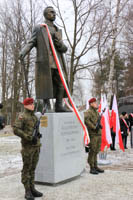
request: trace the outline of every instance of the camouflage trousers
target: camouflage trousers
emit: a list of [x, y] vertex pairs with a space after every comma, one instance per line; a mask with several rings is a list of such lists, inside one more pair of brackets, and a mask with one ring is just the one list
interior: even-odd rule
[[90, 168], [98, 167], [97, 166], [97, 154], [99, 153], [101, 146], [101, 136], [97, 136], [93, 135], [95, 136], [90, 136], [90, 150], [88, 156], [88, 162], [90, 166]]
[[21, 173], [21, 181], [24, 185], [25, 189], [27, 189], [34, 185], [35, 174], [35, 170], [39, 159], [40, 147], [27, 147], [29, 148], [25, 147], [27, 148], [23, 148], [21, 152], [23, 164], [23, 167]]

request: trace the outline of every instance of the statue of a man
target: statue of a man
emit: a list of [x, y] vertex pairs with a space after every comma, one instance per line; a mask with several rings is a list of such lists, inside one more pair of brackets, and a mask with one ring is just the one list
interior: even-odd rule
[[[45, 106], [48, 107], [49, 105], [49, 99], [54, 98], [56, 99], [55, 108], [55, 112], [64, 112], [68, 111], [67, 109], [62, 106], [62, 98], [64, 97], [65, 91], [59, 75], [58, 71], [52, 52], [49, 41], [47, 32], [45, 26], [39, 25], [33, 29], [33, 32], [31, 38], [27, 44], [25, 46], [20, 53], [20, 59], [23, 60], [26, 55], [27, 54], [28, 54], [33, 47], [36, 47], [37, 53], [36, 59], [35, 80], [36, 98], [39, 99], [43, 99]], [[65, 64], [63, 56], [63, 53], [66, 53], [67, 49], [65, 45], [62, 40], [62, 36], [61, 31], [54, 23], [54, 22], [56, 18], [56, 13], [53, 7], [46, 7], [44, 11], [45, 24], [46, 23], [47, 24], [52, 37], [53, 41], [57, 54], [59, 60], [61, 64], [62, 69], [65, 75], [66, 69]]]

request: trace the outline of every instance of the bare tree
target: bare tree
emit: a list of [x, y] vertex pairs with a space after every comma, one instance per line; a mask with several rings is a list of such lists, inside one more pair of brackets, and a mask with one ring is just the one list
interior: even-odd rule
[[133, 93], [133, 89], [132, 85], [133, 79], [133, 11], [132, 13], [133, 6], [133, 2], [130, 2], [128, 7], [125, 19], [126, 23], [127, 21], [126, 26], [123, 34], [124, 38], [124, 41], [123, 46], [125, 50], [124, 52], [125, 54], [127, 66], [127, 71], [125, 75], [126, 82], [125, 86], [124, 90], [125, 88], [125, 95], [132, 95]]
[[[36, 8], [34, 6], [34, 1], [30, 0], [26, 8], [24, 4], [23, 6], [23, 1], [19, 0], [16, 0], [12, 2], [7, 4], [5, 3], [2, 7], [0, 15], [0, 41], [2, 45], [1, 46], [0, 51], [2, 52], [1, 56], [2, 60], [1, 65], [2, 77], [1, 75], [2, 91], [2, 99], [3, 103], [7, 101], [10, 97], [11, 101], [11, 113], [12, 123], [13, 123], [16, 116], [18, 102], [21, 98], [21, 100], [27, 96], [26, 85], [24, 80], [26, 75], [28, 79], [27, 85], [30, 91], [31, 92], [33, 92], [31, 88], [33, 84], [34, 80], [34, 69], [33, 65], [34, 53], [30, 55], [27, 56], [25, 66], [25, 74], [24, 71], [24, 66], [21, 65], [19, 61], [19, 54], [21, 49], [23, 45], [23, 43], [26, 43], [32, 31], [32, 28], [37, 18], [36, 14], [37, 12]], [[27, 13], [26, 11], [27, 8]]]
[[[70, 0], [69, 3], [71, 3], [71, 8], [72, 12], [70, 18], [66, 19], [61, 8], [60, 4], [58, 0], [51, 0], [52, 4], [54, 5], [57, 10], [58, 16], [60, 20], [59, 23], [60, 25], [63, 29], [65, 33], [66, 39], [68, 43], [69, 47], [69, 51], [67, 55], [67, 58], [69, 62], [69, 75], [70, 89], [71, 95], [73, 92], [73, 86], [75, 78], [75, 75], [78, 71], [83, 70], [87, 68], [93, 67], [97, 64], [97, 60], [94, 59], [96, 58], [90, 59], [86, 59], [86, 57], [90, 58], [90, 52], [95, 49], [99, 39], [98, 36], [100, 30], [101, 32], [101, 27], [102, 27], [99, 22], [99, 17], [100, 17], [101, 23], [103, 19], [104, 20], [106, 14], [104, 13], [102, 17], [97, 14], [102, 11], [102, 9], [104, 5], [102, 0], [95, 0], [97, 1], [89, 0]], [[68, 26], [70, 25], [72, 27], [72, 31], [70, 35]], [[69, 24], [68, 23], [69, 20]]]
[[[112, 34], [111, 51], [110, 56], [111, 58], [110, 63], [110, 67], [109, 78], [108, 87], [107, 89], [108, 93], [107, 98], [108, 96], [108, 102], [112, 101], [111, 100], [111, 96], [113, 95], [113, 85], [114, 69], [114, 63], [116, 52], [116, 45], [118, 36], [121, 32], [124, 26], [125, 26], [125, 22], [126, 21], [122, 22], [122, 18], [121, 20], [120, 15], [127, 4], [128, 2], [128, 0], [123, 1], [119, 0], [117, 0], [116, 5], [116, 10], [114, 15], [112, 19], [112, 13], [110, 13], [110, 19], [112, 26], [113, 31]], [[111, 0], [110, 2], [110, 8], [111, 6]], [[114, 21], [113, 19], [114, 17]]]

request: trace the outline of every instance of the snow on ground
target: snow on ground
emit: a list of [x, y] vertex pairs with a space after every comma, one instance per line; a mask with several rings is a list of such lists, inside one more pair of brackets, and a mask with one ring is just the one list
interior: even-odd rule
[[[112, 151], [108, 150], [107, 153], [107, 160], [110, 164], [99, 166], [105, 169], [105, 173], [97, 175], [91, 175], [89, 172], [89, 167], [86, 162], [86, 168], [80, 177], [73, 180], [73, 181], [58, 185], [54, 187], [53, 186], [39, 185], [35, 186], [44, 193], [44, 197], [37, 199], [44, 200], [133, 200], [133, 149], [130, 148], [129, 139], [128, 137], [128, 149], [124, 152], [118, 149], [118, 145], [116, 151]], [[12, 131], [10, 127], [6, 127], [5, 131], [0, 132], [0, 200], [24, 200], [24, 191], [23, 186], [21, 183], [21, 173], [22, 163], [20, 151], [21, 147], [20, 143], [20, 139], [12, 134]]]
[[20, 143], [20, 139], [18, 137], [11, 135], [13, 136], [7, 136], [5, 133], [5, 136], [1, 134], [0, 133], [1, 138], [0, 136], [0, 178], [6, 176], [6, 175], [10, 175], [16, 173], [20, 171], [22, 167], [22, 163], [20, 151], [21, 147]]

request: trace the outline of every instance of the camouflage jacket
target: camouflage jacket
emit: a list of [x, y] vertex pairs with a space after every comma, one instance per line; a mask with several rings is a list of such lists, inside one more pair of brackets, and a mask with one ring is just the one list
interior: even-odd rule
[[85, 123], [86, 125], [90, 136], [93, 135], [95, 135], [100, 136], [101, 134], [101, 129], [98, 130], [98, 132], [96, 132], [96, 124], [98, 120], [99, 116], [99, 114], [97, 110], [90, 106], [90, 107], [84, 114]]
[[21, 139], [22, 147], [25, 147], [32, 146], [36, 147], [42, 145], [40, 144], [40, 140], [39, 137], [36, 145], [34, 145], [32, 143], [32, 138], [34, 127], [38, 119], [37, 118], [34, 114], [34, 112], [27, 109], [25, 109], [25, 112], [20, 115], [16, 120], [14, 126], [13, 125], [14, 134], [20, 137]]

